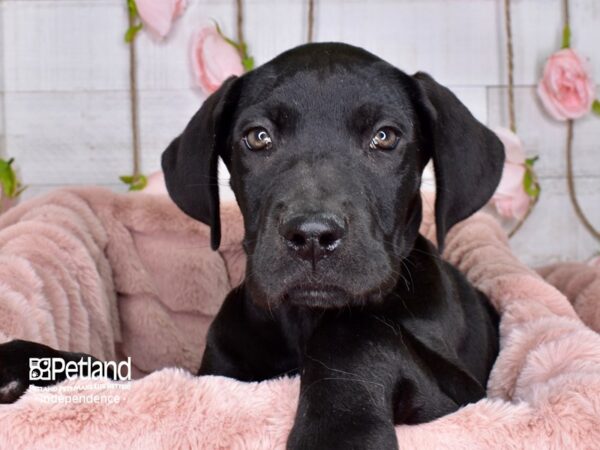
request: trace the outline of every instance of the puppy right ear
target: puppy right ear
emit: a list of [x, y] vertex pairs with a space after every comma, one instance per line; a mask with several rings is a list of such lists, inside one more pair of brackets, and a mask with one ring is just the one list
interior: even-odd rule
[[213, 250], [217, 250], [221, 239], [220, 226], [219, 194], [217, 169], [219, 156], [222, 152], [225, 138], [223, 131], [225, 121], [223, 117], [231, 88], [237, 77], [229, 77], [218, 90], [206, 99], [199, 110], [193, 117], [181, 135], [174, 140], [164, 152], [162, 156], [162, 165], [166, 186], [170, 196], [180, 209], [193, 218], [211, 226], [211, 246]]
[[473, 117], [465, 105], [448, 89], [440, 85], [428, 75], [420, 72], [412, 77], [417, 83], [420, 98], [416, 103], [416, 108], [420, 113], [428, 136], [430, 151], [433, 160], [436, 179], [436, 193], [435, 212], [438, 249], [443, 250], [445, 234], [452, 226], [466, 218], [484, 206], [493, 195], [501, 178], [505, 156], [502, 144], [495, 134]]

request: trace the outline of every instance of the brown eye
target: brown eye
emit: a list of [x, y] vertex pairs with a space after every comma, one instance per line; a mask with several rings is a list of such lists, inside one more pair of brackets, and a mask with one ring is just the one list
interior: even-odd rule
[[266, 129], [259, 127], [250, 130], [243, 139], [244, 142], [248, 149], [253, 151], [266, 150], [270, 149], [272, 146], [272, 140], [269, 134]]
[[397, 146], [399, 139], [398, 133], [392, 128], [388, 127], [384, 127], [379, 129], [372, 138], [370, 144], [370, 148], [374, 150], [378, 149], [381, 150], [389, 150], [393, 149]]

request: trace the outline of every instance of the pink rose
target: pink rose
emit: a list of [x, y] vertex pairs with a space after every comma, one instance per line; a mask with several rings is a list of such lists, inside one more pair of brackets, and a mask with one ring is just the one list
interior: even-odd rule
[[175, 19], [182, 13], [186, 6], [187, 0], [135, 0], [138, 12], [144, 24], [160, 37], [164, 38], [169, 32]]
[[588, 265], [593, 266], [600, 268], [600, 255], [592, 258], [588, 261]]
[[207, 26], [199, 31], [193, 41], [191, 58], [196, 80], [202, 89], [209, 94], [217, 90], [226, 79], [233, 75], [240, 75], [244, 73], [244, 69], [242, 63], [241, 58], [237, 50], [231, 44], [227, 43], [217, 30], [215, 26]]
[[580, 118], [590, 111], [595, 95], [595, 91], [590, 69], [587, 61], [570, 48], [566, 48], [555, 53], [547, 60], [544, 70], [543, 77], [539, 82], [537, 91], [543, 104], [550, 115], [557, 120], [564, 120]]
[[163, 195], [168, 195], [164, 179], [164, 175], [162, 171], [158, 171], [151, 174], [147, 177], [147, 184], [145, 188], [141, 192], [150, 194]]
[[529, 196], [526, 192], [523, 185], [523, 179], [526, 171], [525, 164], [525, 158], [520, 139], [510, 130], [503, 128], [498, 128], [494, 130], [504, 146], [506, 159], [504, 166], [501, 180], [497, 189], [492, 198], [492, 202], [495, 206], [499, 214], [505, 217], [520, 219], [526, 214], [531, 200]]

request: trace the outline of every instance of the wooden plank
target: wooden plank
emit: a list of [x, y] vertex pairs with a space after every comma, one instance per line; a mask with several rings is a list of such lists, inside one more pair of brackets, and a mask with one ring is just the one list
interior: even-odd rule
[[322, 41], [339, 40], [364, 47], [410, 73], [420, 70], [426, 71], [443, 84], [456, 85], [476, 85], [495, 84], [499, 63], [497, 56], [496, 33], [489, 30], [495, 30], [495, 2], [466, 1], [388, 2], [379, 6], [364, 2], [325, 2], [319, 5], [320, 16], [329, 18], [318, 29], [317, 38]]
[[4, 10], [5, 6], [3, 0], [0, 0], [0, 93], [4, 91], [4, 74], [5, 70], [4, 65], [4, 20]]
[[[363, 46], [409, 72], [427, 70], [442, 83], [454, 86], [498, 86], [506, 83], [502, 3], [485, 0], [448, 0], [404, 1], [380, 0], [375, 2], [330, 0], [317, 3], [315, 38], [320, 41], [339, 40]], [[127, 88], [127, 50], [122, 37], [127, 24], [122, 1], [108, 0], [4, 0], [7, 91], [112, 90]], [[234, 35], [234, 1], [197, 0], [192, 2], [167, 39], [159, 42], [146, 32], [141, 33], [138, 40], [140, 88], [152, 90], [179, 89], [195, 86], [189, 62], [190, 42], [195, 31], [212, 19], [219, 21], [227, 34]], [[515, 54], [515, 82], [520, 85], [532, 85], [537, 83], [545, 57], [558, 48], [560, 36], [560, 0], [523, 0], [513, 3]], [[306, 2], [298, 0], [248, 0], [246, 7], [246, 37], [258, 64], [265, 62], [284, 50], [304, 42], [306, 31]], [[590, 57], [595, 72], [600, 74], [600, 59], [594, 46], [600, 41], [600, 4], [594, 0], [573, 0], [572, 7], [575, 46]]]
[[[516, 85], [536, 85], [540, 79], [545, 62], [548, 56], [560, 49], [562, 37], [562, 0], [521, 0], [511, 2], [514, 58], [514, 80]], [[589, 59], [593, 73], [600, 73], [600, 56], [597, 49], [597, 44], [600, 40], [600, 2], [593, 0], [570, 0], [572, 39], [572, 46]], [[497, 47], [492, 50], [499, 62], [498, 71], [494, 70], [494, 80], [486, 85], [507, 85], [506, 45], [503, 2], [498, 0], [495, 4], [496, 27], [487, 31], [497, 36]], [[479, 59], [479, 55], [473, 52], [474, 59]]]
[[[587, 232], [577, 219], [569, 202], [564, 178], [550, 178], [542, 180], [543, 191], [538, 204], [522, 228], [511, 240], [511, 248], [526, 264], [535, 266], [558, 261], [577, 260], [586, 260], [599, 250], [598, 243]], [[581, 177], [577, 181], [577, 190], [582, 206], [595, 226], [600, 228], [600, 211], [598, 207], [598, 193], [600, 189], [600, 177], [591, 178]]]
[[[507, 81], [505, 55], [504, 20], [503, 2], [463, 0], [443, 1], [390, 1], [368, 2], [340, 0], [318, 4], [318, 15], [329, 20], [320, 22], [316, 35], [318, 40], [339, 40], [363, 46], [409, 72], [420, 70], [429, 72], [442, 83], [455, 86], [504, 85]], [[559, 0], [523, 0], [512, 3], [515, 62], [515, 82], [523, 86], [537, 83], [543, 63], [547, 56], [560, 47], [561, 25], [561, 4]], [[600, 73], [600, 59], [596, 48], [600, 38], [600, 4], [594, 0], [578, 0], [572, 2], [572, 22], [576, 35], [573, 42], [581, 52], [590, 58], [595, 73]]]
[[126, 20], [125, 9], [119, 4], [81, 0], [77, 2], [63, 1], [7, 1], [4, 5], [5, 86], [7, 91], [55, 91], [127, 89], [127, 50], [123, 40]]
[[[8, 0], [6, 4], [6, 41], [7, 81], [7, 91], [22, 91], [123, 90], [128, 88], [128, 53], [123, 38], [127, 26], [124, 5], [121, 1], [65, 0], [44, 1], [38, 0], [20, 1]], [[234, 15], [233, 2], [193, 2], [167, 39], [160, 41], [147, 32], [139, 33], [138, 43], [139, 89], [177, 89], [194, 86], [189, 57], [190, 42], [193, 32], [203, 24], [210, 24], [210, 18], [218, 19], [227, 33], [232, 34]]]
[[[566, 125], [549, 117], [541, 105], [535, 89], [531, 87], [523, 87], [515, 89], [515, 108], [518, 134], [528, 155], [539, 155], [540, 159], [536, 165], [539, 174], [543, 176], [565, 176], [565, 160]], [[600, 119], [596, 116], [590, 115], [577, 121], [575, 127], [574, 153], [575, 157], [575, 174], [582, 176], [594, 176], [599, 174], [600, 162], [598, 155], [598, 145], [600, 133]], [[489, 88], [488, 93], [488, 115], [490, 127], [502, 126], [506, 127], [508, 123], [506, 88]], [[597, 94], [600, 96], [600, 87]]]
[[5, 132], [5, 124], [4, 101], [4, 32], [3, 34], [4, 26], [3, 22], [4, 12], [4, 5], [3, 0], [0, 0], [0, 158], [6, 157]]
[[4, 158], [6, 155], [6, 146], [5, 128], [4, 105], [4, 95], [2, 91], [0, 91], [0, 158]]
[[142, 153], [142, 169], [146, 174], [160, 169], [160, 156], [172, 140], [181, 133], [193, 115], [197, 111], [204, 99], [199, 93], [188, 89], [172, 91], [144, 91], [140, 93], [140, 126]]
[[464, 87], [460, 86], [456, 87], [450, 86], [450, 90], [458, 97], [460, 101], [464, 103], [473, 115], [482, 123], [486, 124], [488, 120], [488, 108], [487, 91], [485, 87]]
[[[7, 139], [12, 155], [18, 159], [25, 182], [44, 185], [79, 184], [112, 184], [118, 181], [118, 175], [131, 173], [131, 142], [129, 124], [128, 95], [124, 92], [89, 92], [68, 94], [60, 93], [7, 93], [7, 105], [9, 109]], [[160, 156], [170, 141], [180, 133], [202, 102], [193, 92], [187, 90], [158, 93], [144, 92], [140, 99], [142, 142], [142, 171], [147, 174], [160, 169]], [[234, 198], [228, 186], [228, 176], [226, 169], [221, 167], [223, 198]]]
[[127, 93], [121, 92], [68, 93], [5, 93], [7, 134], [7, 149], [19, 162], [25, 182], [39, 184], [102, 184], [118, 182], [118, 176], [131, 171], [129, 115]]

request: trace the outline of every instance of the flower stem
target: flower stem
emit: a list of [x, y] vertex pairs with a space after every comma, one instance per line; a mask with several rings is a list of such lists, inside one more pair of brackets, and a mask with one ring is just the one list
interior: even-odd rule
[[533, 198], [533, 199], [530, 203], [528, 208], [525, 214], [515, 225], [510, 231], [508, 234], [508, 237], [511, 238], [519, 231], [525, 222], [529, 217], [537, 203], [539, 199], [539, 196]]
[[308, 12], [307, 35], [307, 40], [308, 44], [313, 42], [314, 34], [314, 0], [308, 0]]
[[573, 133], [574, 125], [573, 120], [567, 120], [567, 133], [566, 154], [567, 176], [567, 184], [570, 201], [578, 218], [587, 230], [596, 240], [600, 241], [600, 233], [591, 223], [585, 214], [577, 198], [573, 173], [573, 160], [572, 155], [574, 132]]
[[[129, 51], [129, 81], [131, 120], [132, 142], [132, 152], [133, 176], [136, 177], [140, 174], [140, 154], [139, 131], [139, 110], [138, 103], [137, 80], [137, 60], [135, 39], [131, 39], [128, 43]], [[128, 8], [128, 13], [129, 29], [135, 28], [136, 24], [136, 17], [135, 9]]]
[[511, 10], [511, 0], [504, 0], [506, 41], [507, 49], [508, 84], [508, 103], [509, 123], [509, 127], [512, 132], [516, 134], [516, 122], [514, 100], [514, 63], [513, 42], [512, 33]]

